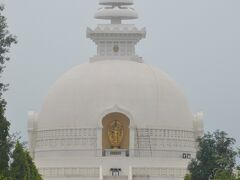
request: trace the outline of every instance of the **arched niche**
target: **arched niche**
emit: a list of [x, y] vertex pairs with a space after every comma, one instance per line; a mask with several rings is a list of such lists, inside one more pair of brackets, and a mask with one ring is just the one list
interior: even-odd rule
[[114, 122], [116, 121], [120, 123], [123, 129], [123, 135], [122, 140], [118, 148], [119, 149], [123, 149], [128, 150], [129, 148], [129, 133], [130, 135], [129, 129], [130, 121], [128, 117], [122, 113], [116, 112], [112, 112], [114, 113], [110, 113], [103, 117], [102, 122], [103, 129], [102, 130], [102, 146], [103, 150], [109, 149], [113, 149], [113, 147], [110, 141], [109, 134], [109, 129]]

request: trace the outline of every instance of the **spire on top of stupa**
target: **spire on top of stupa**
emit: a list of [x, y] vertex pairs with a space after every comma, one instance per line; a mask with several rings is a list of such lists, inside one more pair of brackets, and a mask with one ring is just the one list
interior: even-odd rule
[[98, 4], [105, 5], [110, 5], [114, 6], [115, 5], [119, 6], [120, 4], [120, 6], [123, 5], [133, 5], [133, 0], [100, 0], [100, 3]]
[[138, 15], [133, 8], [127, 6], [132, 5], [133, 5], [133, 0], [100, 0], [99, 4], [102, 5], [106, 6], [104, 7], [99, 8], [95, 16], [96, 19], [100, 19], [111, 20], [111, 23], [114, 24], [121, 24], [121, 21], [124, 20], [137, 19], [138, 17]]
[[99, 4], [101, 5], [96, 14], [95, 13], [95, 18], [98, 19], [111, 20], [111, 24], [98, 24], [95, 29], [87, 28], [87, 37], [91, 39], [96, 43], [97, 47], [97, 55], [91, 58], [89, 62], [93, 62], [107, 60], [122, 60], [120, 61], [126, 60], [138, 62], [143, 62], [142, 58], [136, 55], [135, 51], [135, 47], [138, 42], [142, 39], [146, 37], [146, 28], [139, 29], [133, 24], [122, 24], [122, 20], [126, 20], [135, 19], [139, 17], [133, 8], [128, 6], [133, 5], [133, 0], [100, 0]]

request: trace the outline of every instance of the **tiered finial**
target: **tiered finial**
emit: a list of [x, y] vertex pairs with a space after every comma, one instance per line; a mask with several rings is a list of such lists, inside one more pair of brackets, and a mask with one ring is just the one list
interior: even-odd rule
[[135, 50], [135, 45], [142, 39], [146, 37], [146, 32], [145, 28], [139, 29], [133, 24], [122, 24], [121, 21], [124, 20], [134, 19], [138, 18], [138, 16], [134, 9], [127, 6], [133, 5], [133, 0], [100, 0], [99, 4], [105, 7], [100, 8], [96, 14], [95, 13], [95, 18], [100, 19], [111, 20], [111, 24], [100, 24], [94, 29], [87, 28], [87, 37], [91, 39], [96, 43], [97, 47], [97, 55], [91, 58], [89, 62], [93, 62], [107, 60], [119, 60], [123, 61], [125, 60], [139, 62], [139, 63], [144, 62], [142, 58], [136, 55]]
[[133, 5], [133, 0], [100, 0], [100, 3], [98, 4], [105, 5], [119, 5], [117, 6], [126, 5]]
[[133, 0], [100, 0], [100, 5], [106, 5], [106, 7], [100, 8], [96, 14], [95, 13], [95, 17], [96, 19], [100, 19], [111, 20], [112, 25], [113, 24], [121, 24], [122, 19], [123, 20], [136, 19], [139, 17], [133, 8], [125, 7], [133, 4]]

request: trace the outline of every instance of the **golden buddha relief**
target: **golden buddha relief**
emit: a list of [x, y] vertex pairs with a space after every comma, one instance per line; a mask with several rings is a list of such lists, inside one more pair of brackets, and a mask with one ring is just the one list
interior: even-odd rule
[[119, 149], [121, 145], [123, 138], [124, 134], [124, 130], [123, 125], [117, 120], [115, 120], [111, 123], [110, 124], [108, 128], [108, 137], [111, 145], [113, 149]]

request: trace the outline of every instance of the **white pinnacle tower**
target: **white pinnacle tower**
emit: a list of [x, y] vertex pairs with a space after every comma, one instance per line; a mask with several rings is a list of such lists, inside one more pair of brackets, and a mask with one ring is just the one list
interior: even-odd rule
[[110, 20], [111, 24], [98, 25], [96, 29], [92, 30], [89, 27], [87, 30], [87, 37], [92, 39], [96, 43], [97, 47], [97, 55], [91, 59], [91, 62], [95, 61], [104, 60], [130, 60], [140, 62], [142, 62], [142, 58], [135, 55], [135, 47], [136, 43], [146, 36], [146, 32], [145, 28], [140, 30], [131, 24], [122, 24], [122, 20], [126, 20], [137, 19], [138, 16], [134, 9], [128, 6], [133, 5], [133, 0], [100, 0], [99, 4], [104, 6], [99, 9], [95, 15], [95, 18], [98, 19]]

